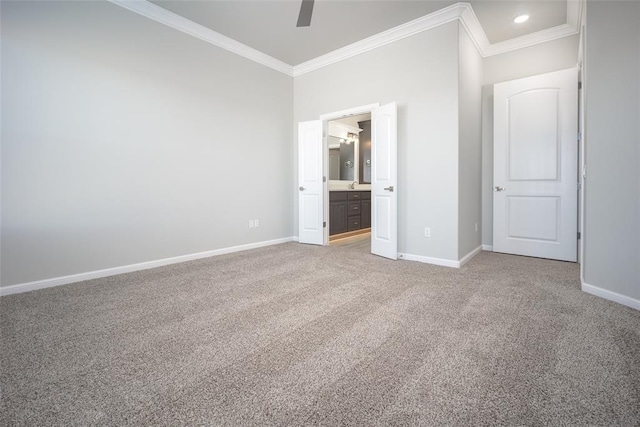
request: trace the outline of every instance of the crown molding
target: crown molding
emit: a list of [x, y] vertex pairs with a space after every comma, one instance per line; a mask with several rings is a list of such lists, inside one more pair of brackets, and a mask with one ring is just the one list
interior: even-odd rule
[[490, 47], [490, 43], [474, 11], [469, 3], [465, 3], [467, 6], [461, 14], [460, 19], [461, 24], [465, 29], [479, 52], [484, 58], [486, 50]]
[[293, 67], [293, 76], [296, 77], [358, 55], [374, 49], [453, 21], [458, 20], [465, 29], [482, 57], [486, 57], [500, 54], [565, 37], [579, 33], [582, 13], [583, 0], [567, 0], [567, 23], [551, 28], [502, 42], [491, 44], [488, 39], [470, 3], [460, 2], [425, 16], [336, 50]]
[[488, 40], [484, 31], [479, 23], [471, 6], [461, 15], [461, 23], [467, 30], [483, 57], [488, 57], [508, 52], [546, 42], [573, 35], [578, 34], [580, 30], [582, 18], [582, 12], [584, 0], [567, 0], [567, 23], [519, 37], [501, 42], [491, 44]]
[[492, 44], [489, 46], [482, 52], [484, 57], [492, 56], [547, 42], [579, 33], [579, 27], [575, 28], [568, 24], [563, 24], [558, 26], [547, 29], [498, 43]]
[[430, 29], [459, 19], [465, 9], [471, 7], [466, 3], [457, 3], [443, 9], [408, 22], [403, 24], [328, 53], [300, 64], [293, 67], [293, 76], [296, 77], [358, 55]]
[[290, 65], [237, 41], [145, 0], [107, 0], [112, 3], [236, 54], [290, 76], [295, 77], [330, 65], [450, 22], [458, 20], [465, 29], [482, 57], [486, 57], [500, 54], [565, 37], [579, 33], [583, 14], [584, 0], [567, 0], [567, 23], [558, 26], [494, 44], [490, 43], [470, 4], [462, 1], [440, 10], [310, 60], [295, 66]]
[[262, 52], [221, 34], [172, 12], [145, 0], [108, 0], [109, 2], [151, 19], [216, 46], [224, 49], [285, 74], [289, 76], [293, 76], [293, 67], [285, 63]]

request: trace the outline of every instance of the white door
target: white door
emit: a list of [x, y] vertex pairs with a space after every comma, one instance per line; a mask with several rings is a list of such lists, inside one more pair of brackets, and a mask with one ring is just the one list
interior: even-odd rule
[[493, 251], [576, 262], [577, 250], [577, 137], [578, 73], [576, 69], [570, 69], [497, 84], [494, 87], [494, 222]]
[[371, 194], [372, 202], [371, 253], [392, 259], [397, 259], [397, 114], [396, 103], [392, 103], [372, 109], [372, 155]]
[[322, 121], [316, 121], [300, 122], [298, 126], [298, 162], [299, 178], [298, 182], [299, 190], [299, 242], [302, 243], [324, 245], [323, 218], [324, 207], [323, 202], [324, 197], [323, 184], [323, 154]]

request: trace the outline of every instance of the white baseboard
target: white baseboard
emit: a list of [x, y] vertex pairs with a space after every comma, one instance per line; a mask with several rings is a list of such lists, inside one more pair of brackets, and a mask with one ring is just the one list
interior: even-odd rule
[[484, 245], [484, 244], [481, 246], [482, 250], [487, 251], [493, 251], [493, 246], [491, 245]]
[[459, 267], [463, 266], [475, 256], [482, 251], [482, 246], [479, 246], [473, 250], [461, 259], [460, 259], [459, 263]]
[[603, 298], [626, 306], [640, 311], [640, 300], [611, 291], [582, 282], [582, 291]]
[[174, 257], [134, 264], [100, 270], [47, 279], [20, 284], [12, 285], [4, 287], [0, 287], [0, 296], [3, 296], [20, 293], [57, 286], [88, 280], [148, 269], [194, 260], [237, 252], [278, 244], [289, 242], [297, 240], [297, 238], [290, 237], [271, 240], [253, 243], [208, 251]]
[[448, 267], [459, 268], [460, 266], [459, 261], [451, 260], [429, 257], [410, 254], [404, 253], [398, 253], [399, 259], [411, 261], [416, 261], [424, 263], [442, 266]]
[[455, 268], [459, 268], [466, 264], [470, 260], [482, 250], [481, 245], [468, 254], [458, 261], [459, 260], [452, 260], [436, 258], [404, 253], [398, 253], [398, 258], [403, 260], [414, 261], [430, 264], [442, 266]]

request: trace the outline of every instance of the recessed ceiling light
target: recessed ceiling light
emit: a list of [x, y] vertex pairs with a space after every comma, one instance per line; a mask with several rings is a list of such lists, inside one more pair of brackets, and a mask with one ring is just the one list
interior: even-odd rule
[[523, 14], [516, 16], [513, 21], [515, 22], [513, 23], [523, 23], [527, 21], [528, 20], [530, 16], [527, 14]]

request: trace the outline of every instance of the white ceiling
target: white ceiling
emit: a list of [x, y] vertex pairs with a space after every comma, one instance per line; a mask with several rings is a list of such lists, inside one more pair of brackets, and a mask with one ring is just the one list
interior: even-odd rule
[[[524, 35], [567, 23], [567, 1], [516, 1], [494, 0], [490, 1], [480, 0], [476, 1], [472, 0], [470, 2], [479, 21], [483, 28], [490, 43], [498, 43]], [[513, 18], [525, 12], [530, 14], [530, 19], [524, 23], [520, 24], [513, 23]]]
[[[457, 2], [453, 1], [407, 0], [315, 0], [311, 26], [306, 28], [295, 28], [302, 0], [151, 0], [157, 5], [291, 65], [297, 65], [358, 41], [441, 9]], [[469, 0], [490, 43], [496, 43], [567, 23], [567, 0], [544, 0], [532, 1], [510, 0]], [[513, 17], [527, 11], [532, 17], [524, 24], [513, 24]]]

